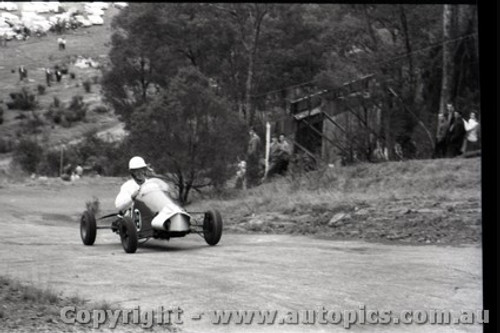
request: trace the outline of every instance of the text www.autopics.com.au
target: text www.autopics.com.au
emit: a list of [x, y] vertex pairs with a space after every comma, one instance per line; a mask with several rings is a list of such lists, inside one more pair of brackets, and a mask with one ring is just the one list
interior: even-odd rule
[[162, 325], [181, 325], [185, 323], [185, 319], [196, 321], [206, 321], [210, 324], [217, 325], [334, 325], [343, 327], [347, 329], [355, 325], [468, 325], [488, 324], [489, 320], [489, 310], [445, 310], [439, 309], [417, 310], [403, 310], [399, 311], [366, 309], [365, 305], [352, 310], [331, 310], [321, 307], [315, 309], [282, 311], [278, 310], [213, 310], [200, 312], [187, 316], [180, 307], [167, 309], [161, 306], [156, 309], [143, 310], [138, 306], [132, 309], [109, 310], [97, 309], [92, 310], [84, 309], [78, 309], [72, 305], [62, 308], [60, 313], [62, 321], [67, 324], [92, 324], [92, 327], [97, 328], [104, 325], [114, 329], [119, 324], [133, 324], [140, 325], [145, 328]]

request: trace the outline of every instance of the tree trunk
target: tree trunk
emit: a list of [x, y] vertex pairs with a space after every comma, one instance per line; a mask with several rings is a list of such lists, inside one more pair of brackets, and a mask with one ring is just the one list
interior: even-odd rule
[[409, 90], [410, 92], [410, 96], [413, 96], [414, 92], [415, 84], [414, 71], [414, 67], [413, 60], [411, 55], [412, 51], [411, 43], [409, 33], [408, 24], [405, 11], [403, 5], [399, 5], [400, 13], [400, 18], [405, 42], [405, 46], [408, 60], [409, 70], [409, 78], [410, 86]]
[[245, 88], [245, 101], [244, 106], [245, 114], [248, 118], [247, 120], [250, 126], [253, 125], [254, 115], [252, 110], [251, 95], [253, 75], [254, 65], [254, 56], [253, 52], [250, 52], [249, 57], [249, 61], [247, 74], [247, 78]]
[[366, 27], [367, 29], [372, 42], [373, 51], [376, 52], [378, 51], [378, 44], [377, 40], [372, 24], [370, 17], [368, 13], [368, 5], [364, 4], [362, 8], [363, 8], [363, 12], [365, 19]]
[[452, 24], [454, 12], [452, 5], [443, 5], [443, 35], [444, 39], [443, 50], [443, 57], [441, 93], [439, 112], [444, 114], [446, 109], [446, 104], [452, 101], [452, 96], [451, 96], [453, 81], [454, 72], [453, 51], [453, 43], [448, 42], [453, 36], [452, 29], [453, 31], [453, 24]]
[[253, 28], [253, 32], [252, 39], [250, 45], [246, 47], [249, 54], [249, 60], [248, 67], [246, 84], [245, 89], [245, 109], [248, 116], [249, 114], [249, 124], [253, 126], [255, 115], [255, 109], [253, 106], [251, 99], [252, 88], [254, 73], [254, 69], [257, 56], [258, 46], [260, 36], [261, 26], [264, 18], [267, 14], [267, 8], [262, 8], [256, 3], [254, 8], [255, 12], [253, 14], [250, 8], [250, 17], [255, 17], [254, 22], [250, 22]]

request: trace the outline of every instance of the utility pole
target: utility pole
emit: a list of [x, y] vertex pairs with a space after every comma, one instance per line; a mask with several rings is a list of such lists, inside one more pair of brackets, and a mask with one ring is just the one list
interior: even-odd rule
[[266, 136], [265, 155], [265, 169], [264, 178], [266, 177], [268, 172], [269, 167], [269, 163], [270, 143], [271, 126], [268, 120], [266, 123]]
[[64, 150], [64, 145], [61, 145], [60, 160], [60, 177], [62, 176], [63, 172], [63, 166]]

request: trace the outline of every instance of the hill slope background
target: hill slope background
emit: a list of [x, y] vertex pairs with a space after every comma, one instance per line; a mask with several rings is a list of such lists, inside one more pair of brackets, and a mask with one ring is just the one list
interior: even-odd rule
[[[123, 126], [112, 112], [99, 113], [94, 111], [96, 107], [103, 106], [100, 90], [100, 83], [101, 72], [99, 68], [81, 68], [74, 65], [77, 59], [91, 59], [101, 64], [106, 63], [111, 34], [110, 24], [113, 16], [120, 11], [111, 5], [105, 12], [104, 19], [104, 25], [70, 30], [61, 35], [49, 32], [47, 36], [39, 37], [32, 37], [25, 41], [10, 40], [6, 46], [0, 49], [0, 105], [4, 110], [4, 122], [0, 126], [0, 139], [7, 141], [19, 139], [27, 134], [24, 125], [26, 118], [40, 117], [44, 123], [39, 130], [39, 136], [50, 145], [65, 144], [81, 138], [84, 133], [91, 131], [96, 131], [104, 134], [108, 132], [122, 134]], [[84, 102], [88, 107], [86, 118], [81, 122], [75, 123], [70, 127], [65, 127], [50, 122], [43, 116], [56, 97], [64, 104], [68, 104], [74, 96], [82, 96]], [[9, 110], [5, 104], [11, 101], [9, 94], [18, 92], [23, 88], [27, 88], [36, 95], [39, 106], [34, 112], [29, 112], [17, 110]], [[55, 77], [50, 88], [46, 86], [45, 69], [47, 66], [53, 70], [55, 65], [68, 67], [68, 74], [63, 76], [60, 83], [55, 82]], [[18, 66], [24, 66], [28, 72], [28, 80], [23, 82], [19, 81]], [[57, 39], [60, 35], [64, 37], [67, 41], [65, 50], [58, 50]], [[83, 7], [83, 3], [62, 3], [66, 9]], [[44, 95], [37, 94], [38, 84], [46, 87]], [[0, 154], [0, 159], [5, 162], [0, 164], [4, 166], [9, 159], [9, 155]], [[87, 81], [91, 82], [90, 92], [85, 91], [83, 83]], [[70, 78], [70, 73], [76, 74], [74, 79]]]

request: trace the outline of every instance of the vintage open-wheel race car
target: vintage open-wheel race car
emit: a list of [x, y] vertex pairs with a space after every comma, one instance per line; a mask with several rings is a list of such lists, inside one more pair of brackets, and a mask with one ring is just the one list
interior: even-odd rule
[[[175, 203], [153, 182], [146, 182], [141, 188], [131, 207], [123, 212], [113, 213], [97, 218], [92, 210], [88, 209], [82, 213], [80, 224], [80, 235], [84, 245], [93, 245], [96, 239], [97, 229], [110, 229], [119, 235], [124, 250], [128, 253], [135, 253], [138, 245], [152, 238], [168, 240], [175, 237], [182, 237], [192, 233], [201, 235], [209, 245], [216, 245], [221, 239], [223, 224], [221, 215], [217, 210], [213, 209], [203, 212], [187, 212]], [[97, 221], [106, 220], [112, 220], [111, 225], [97, 225]]]

